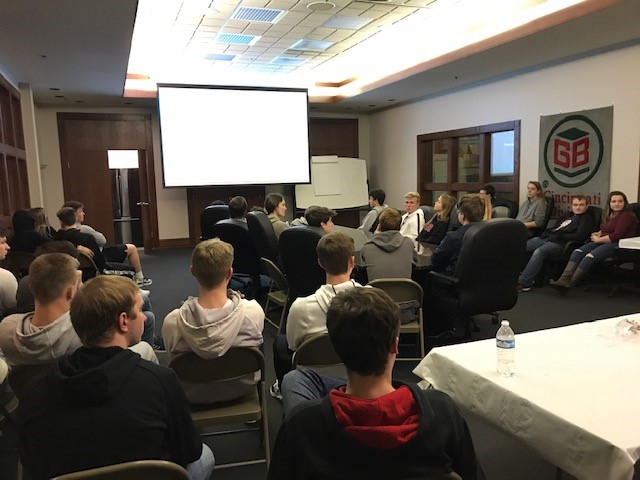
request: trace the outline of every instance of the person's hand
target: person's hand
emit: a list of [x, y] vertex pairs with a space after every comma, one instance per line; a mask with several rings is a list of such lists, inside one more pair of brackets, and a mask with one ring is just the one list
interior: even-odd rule
[[91, 258], [94, 258], [94, 252], [90, 249], [86, 247], [80, 245], [78, 246], [77, 247], [78, 251], [82, 252], [83, 253]]

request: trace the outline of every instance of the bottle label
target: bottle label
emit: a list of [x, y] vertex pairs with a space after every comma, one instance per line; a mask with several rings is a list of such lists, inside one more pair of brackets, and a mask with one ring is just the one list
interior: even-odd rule
[[498, 339], [496, 340], [497, 344], [497, 347], [500, 348], [510, 349], [511, 348], [515, 348], [515, 339]]

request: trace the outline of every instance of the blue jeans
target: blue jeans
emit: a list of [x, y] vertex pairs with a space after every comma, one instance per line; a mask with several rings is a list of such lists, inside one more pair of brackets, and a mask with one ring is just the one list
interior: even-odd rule
[[189, 474], [190, 480], [208, 480], [212, 473], [215, 463], [215, 459], [212, 451], [207, 445], [203, 443], [202, 448], [202, 453], [200, 458], [192, 463], [188, 464], [186, 468]]
[[578, 268], [586, 272], [587, 272], [596, 264], [603, 261], [614, 254], [614, 253], [618, 247], [618, 243], [600, 243], [590, 242], [573, 251], [570, 258], [570, 262], [578, 263]]
[[526, 251], [529, 252], [533, 251], [531, 258], [524, 269], [519, 276], [518, 283], [526, 287], [530, 287], [534, 284], [535, 278], [542, 268], [546, 259], [560, 255], [564, 249], [563, 245], [557, 244], [552, 242], [547, 239], [543, 239], [535, 237], [528, 240], [526, 246]]
[[346, 380], [338, 378], [322, 375], [312, 370], [293, 370], [284, 376], [282, 383], [280, 387], [283, 398], [283, 411], [285, 420], [296, 407], [308, 401], [322, 398], [328, 394], [333, 389], [346, 385]]
[[144, 324], [144, 328], [141, 340], [146, 342], [153, 347], [154, 341], [155, 319], [155, 315], [154, 315], [149, 297], [146, 295], [142, 295], [143, 302], [142, 311], [146, 318]]

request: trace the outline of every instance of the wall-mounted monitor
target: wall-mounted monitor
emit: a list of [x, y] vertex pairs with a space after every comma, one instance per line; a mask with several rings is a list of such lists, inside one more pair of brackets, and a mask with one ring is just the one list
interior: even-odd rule
[[299, 184], [310, 183], [309, 127], [308, 122], [308, 95], [306, 89], [284, 89], [214, 86], [170, 85], [161, 83], [158, 87], [158, 95], [164, 187], [177, 187], [236, 185]]

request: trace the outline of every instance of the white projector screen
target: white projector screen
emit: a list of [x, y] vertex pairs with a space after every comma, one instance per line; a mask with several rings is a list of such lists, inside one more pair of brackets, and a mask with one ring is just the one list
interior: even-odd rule
[[272, 89], [264, 88], [170, 85], [158, 85], [158, 95], [164, 187], [171, 187], [238, 185], [301, 184], [310, 182], [309, 129], [308, 124], [308, 97], [306, 89]]

